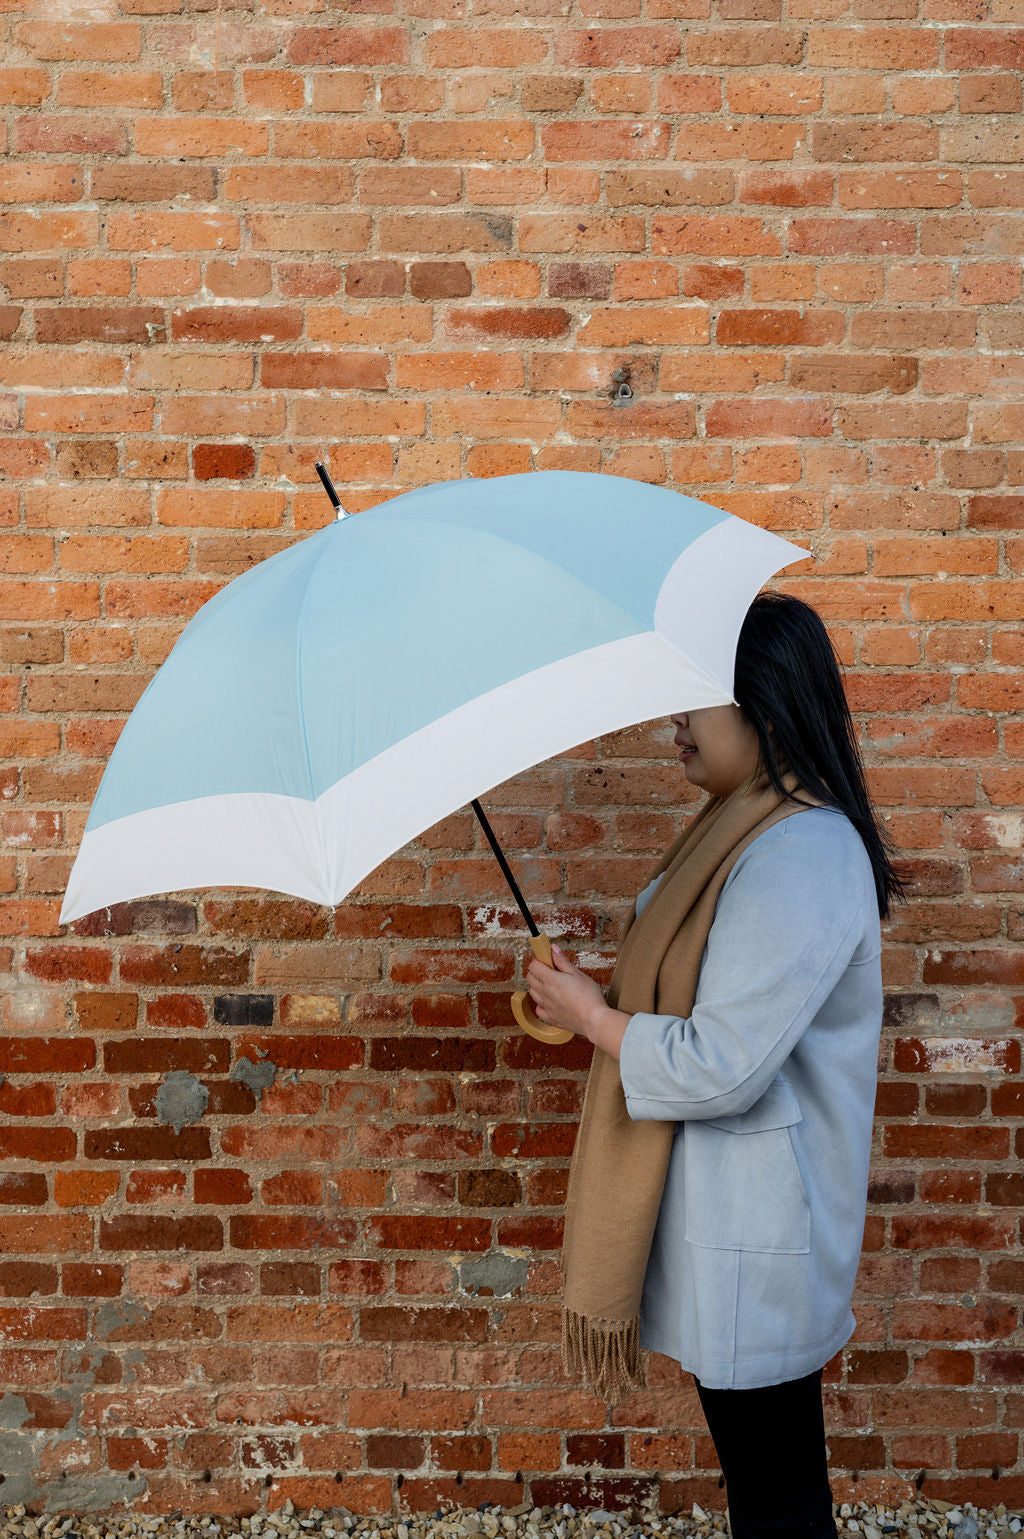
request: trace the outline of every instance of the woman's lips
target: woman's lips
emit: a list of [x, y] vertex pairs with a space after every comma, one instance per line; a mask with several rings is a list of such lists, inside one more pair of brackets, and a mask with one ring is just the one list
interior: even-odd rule
[[685, 760], [691, 757], [697, 752], [696, 748], [692, 748], [684, 745], [679, 748], [679, 755], [680, 759]]

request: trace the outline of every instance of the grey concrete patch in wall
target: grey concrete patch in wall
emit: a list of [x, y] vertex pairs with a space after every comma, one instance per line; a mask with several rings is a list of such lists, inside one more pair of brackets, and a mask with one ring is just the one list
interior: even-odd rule
[[[12, 1508], [23, 1505], [37, 1508], [42, 1497], [44, 1513], [108, 1512], [122, 1504], [136, 1501], [147, 1490], [147, 1480], [141, 1474], [130, 1472], [89, 1476], [69, 1476], [65, 1473], [43, 1485], [36, 1480], [33, 1472], [39, 1468], [43, 1453], [55, 1443], [78, 1439], [82, 1436], [78, 1423], [79, 1404], [82, 1390], [76, 1395], [73, 1389], [68, 1399], [75, 1402], [72, 1418], [64, 1428], [24, 1426], [35, 1417], [22, 1396], [12, 1392], [0, 1395], [0, 1468], [3, 1472], [3, 1505]], [[91, 1375], [87, 1374], [88, 1387], [92, 1388]]]
[[101, 1302], [95, 1311], [94, 1332], [97, 1338], [106, 1338], [126, 1325], [133, 1325], [148, 1317], [150, 1311], [133, 1300], [125, 1298]]
[[273, 1083], [278, 1068], [269, 1058], [257, 1065], [250, 1059], [243, 1056], [233, 1065], [229, 1078], [247, 1084], [255, 1095], [258, 1103], [261, 1103], [262, 1092]]
[[0, 1395], [0, 1465], [5, 1477], [2, 1489], [4, 1505], [13, 1506], [37, 1502], [41, 1489], [31, 1473], [36, 1467], [44, 1433], [38, 1429], [21, 1432], [24, 1422], [32, 1420], [34, 1413], [29, 1409], [23, 1396], [12, 1392]]
[[157, 1092], [155, 1100], [157, 1116], [161, 1122], [173, 1125], [176, 1133], [180, 1133], [183, 1126], [200, 1120], [209, 1102], [209, 1093], [205, 1085], [188, 1070], [170, 1071], [165, 1075]]
[[499, 1251], [494, 1251], [484, 1256], [463, 1262], [458, 1267], [459, 1291], [474, 1296], [509, 1297], [521, 1291], [527, 1280], [529, 1261], [528, 1256]]
[[48, 1513], [75, 1514], [86, 1512], [106, 1514], [122, 1505], [137, 1502], [148, 1489], [147, 1478], [133, 1471], [123, 1474], [71, 1477], [52, 1482], [47, 1491], [44, 1511]]

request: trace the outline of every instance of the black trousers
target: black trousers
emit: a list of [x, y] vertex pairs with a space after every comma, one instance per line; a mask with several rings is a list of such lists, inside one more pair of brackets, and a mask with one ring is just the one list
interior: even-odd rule
[[730, 1529], [734, 1539], [836, 1539], [837, 1529], [832, 1513], [832, 1494], [828, 1478], [821, 1386], [822, 1368], [802, 1378], [752, 1389], [712, 1389], [694, 1380], [725, 1479]]

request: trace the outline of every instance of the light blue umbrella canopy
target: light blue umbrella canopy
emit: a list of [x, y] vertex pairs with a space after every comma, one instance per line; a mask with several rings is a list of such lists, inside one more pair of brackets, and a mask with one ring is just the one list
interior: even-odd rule
[[344, 516], [235, 578], [197, 612], [141, 697], [117, 742], [94, 800], [62, 908], [61, 923], [131, 897], [209, 886], [259, 886], [334, 905], [415, 835], [503, 780], [597, 735], [661, 715], [731, 701], [736, 641], [748, 604], [771, 575], [810, 553], [771, 533], [687, 495], [625, 478], [571, 470], [444, 482], [406, 493], [365, 512]]

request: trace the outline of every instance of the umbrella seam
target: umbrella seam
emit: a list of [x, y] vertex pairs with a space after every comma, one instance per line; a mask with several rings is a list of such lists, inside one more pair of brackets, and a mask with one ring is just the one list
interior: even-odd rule
[[[471, 525], [463, 525], [433, 513], [423, 515], [421, 521], [406, 513], [392, 515], [392, 522], [406, 521], [411, 524], [428, 521], [462, 533], [473, 532], [489, 537], [503, 544], [522, 551], [543, 562], [558, 574], [568, 577], [600, 594], [610, 607], [626, 617], [632, 625], [653, 629], [653, 603], [649, 625], [622, 607], [618, 599], [595, 587], [588, 579], [584, 579], [565, 562], [555, 559], [546, 551], [537, 549], [500, 530]], [[641, 550], [643, 555], [663, 571], [655, 590], [655, 603], [665, 574], [674, 562], [670, 561], [665, 565], [661, 552], [639, 546], [634, 538], [632, 548]], [[698, 539], [699, 535], [692, 538], [691, 543]], [[726, 520], [733, 516], [725, 513]]]

